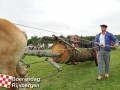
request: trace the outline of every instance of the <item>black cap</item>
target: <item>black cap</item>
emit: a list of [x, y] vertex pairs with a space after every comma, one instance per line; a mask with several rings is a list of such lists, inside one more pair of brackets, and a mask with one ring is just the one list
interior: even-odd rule
[[99, 26], [102, 27], [106, 27], [107, 29], [108, 26], [104, 24]]

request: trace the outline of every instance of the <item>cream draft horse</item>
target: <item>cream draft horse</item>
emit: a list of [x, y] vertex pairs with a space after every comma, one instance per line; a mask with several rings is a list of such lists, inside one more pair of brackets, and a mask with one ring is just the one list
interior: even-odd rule
[[[12, 23], [7, 20], [3, 19], [0, 19], [0, 68], [2, 72], [2, 74], [9, 75], [14, 76], [12, 77], [16, 77], [18, 78], [22, 76], [23, 78], [25, 73], [26, 74], [27, 73], [23, 71], [25, 70], [20, 69], [19, 66], [19, 61], [22, 57], [24, 54], [27, 43], [27, 40], [23, 32]], [[27, 90], [25, 89], [18, 89], [10, 87], [12, 88], [8, 90]], [[19, 68], [19, 70], [15, 69], [18, 68]]]

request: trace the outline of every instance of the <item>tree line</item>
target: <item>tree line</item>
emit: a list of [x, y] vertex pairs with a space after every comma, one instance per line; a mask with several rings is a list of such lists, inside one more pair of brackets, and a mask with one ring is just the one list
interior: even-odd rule
[[[43, 36], [44, 37], [33, 36], [29, 39], [28, 40], [28, 45], [33, 44], [31, 45], [37, 46], [39, 43], [39, 45], [46, 44], [44, 45], [50, 44], [54, 42], [53, 37]], [[95, 36], [79, 36], [79, 38], [83, 40], [94, 41], [95, 40]], [[68, 39], [69, 41], [72, 35], [69, 35], [65, 37], [66, 36], [60, 35], [59, 37]], [[120, 35], [115, 35], [118, 39], [120, 42]]]

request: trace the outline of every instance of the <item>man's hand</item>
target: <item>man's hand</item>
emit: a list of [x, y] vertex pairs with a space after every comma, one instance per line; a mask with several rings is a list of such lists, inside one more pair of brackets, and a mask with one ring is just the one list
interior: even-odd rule
[[116, 44], [111, 47], [114, 48], [114, 49], [118, 47], [118, 44]]
[[118, 44], [115, 44], [114, 46], [115, 48], [118, 47]]
[[103, 46], [105, 46], [103, 44], [99, 43], [98, 45], [102, 47]]

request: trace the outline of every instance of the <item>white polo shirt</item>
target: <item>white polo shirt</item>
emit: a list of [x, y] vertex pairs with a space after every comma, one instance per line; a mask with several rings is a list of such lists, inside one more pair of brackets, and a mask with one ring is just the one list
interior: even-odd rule
[[102, 45], [105, 46], [105, 35], [101, 33], [99, 40], [100, 40], [100, 44], [104, 44]]

